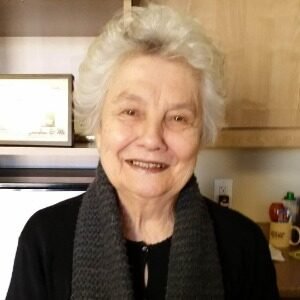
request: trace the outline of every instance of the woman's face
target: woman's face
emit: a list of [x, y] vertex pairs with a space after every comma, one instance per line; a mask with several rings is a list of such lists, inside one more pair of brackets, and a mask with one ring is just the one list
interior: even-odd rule
[[165, 197], [174, 199], [193, 173], [200, 144], [201, 120], [200, 106], [197, 97], [197, 84], [196, 77], [192, 70], [184, 63], [177, 61], [172, 61], [153, 55], [141, 55], [126, 59], [118, 69], [110, 82], [107, 95], [104, 102], [101, 113], [101, 123], [97, 135], [97, 143], [101, 161], [106, 174], [117, 191], [120, 198], [124, 197], [151, 199]]

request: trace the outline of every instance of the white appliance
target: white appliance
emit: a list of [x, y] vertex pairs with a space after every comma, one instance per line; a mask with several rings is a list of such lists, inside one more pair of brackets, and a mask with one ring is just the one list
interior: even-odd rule
[[22, 189], [0, 189], [0, 238], [1, 242], [0, 253], [0, 300], [4, 300], [6, 295], [11, 277], [12, 269], [19, 236], [25, 224], [31, 215], [40, 209], [54, 204], [61, 201], [83, 193], [83, 190], [66, 190]]

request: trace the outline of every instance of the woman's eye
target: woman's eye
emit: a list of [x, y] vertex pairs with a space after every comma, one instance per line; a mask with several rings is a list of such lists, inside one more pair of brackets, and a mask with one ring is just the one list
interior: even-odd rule
[[132, 109], [127, 109], [123, 111], [123, 114], [130, 116], [134, 116], [138, 113], [134, 110]]
[[191, 127], [193, 123], [193, 118], [187, 114], [178, 114], [174, 113], [176, 114], [170, 114], [166, 119], [166, 123], [168, 127], [169, 128], [175, 130], [182, 130]]
[[179, 122], [186, 122], [186, 118], [182, 116], [178, 115], [174, 116], [174, 121]]

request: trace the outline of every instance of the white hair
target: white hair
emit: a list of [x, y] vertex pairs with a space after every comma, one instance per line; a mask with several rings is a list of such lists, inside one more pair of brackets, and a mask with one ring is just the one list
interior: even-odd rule
[[190, 66], [201, 74], [199, 85], [202, 123], [201, 144], [214, 143], [219, 128], [223, 123], [224, 110], [223, 105], [223, 57], [204, 33], [197, 21], [187, 16], [182, 15], [168, 7], [152, 4], [147, 7], [133, 7], [131, 13], [124, 16], [118, 14], [105, 26], [103, 31], [90, 45], [88, 52], [79, 69], [79, 77], [75, 84], [74, 94], [75, 116], [84, 124], [84, 135], [94, 134], [100, 123], [100, 110], [107, 91], [108, 81], [124, 57], [131, 53], [155, 54], [170, 59], [183, 58]]

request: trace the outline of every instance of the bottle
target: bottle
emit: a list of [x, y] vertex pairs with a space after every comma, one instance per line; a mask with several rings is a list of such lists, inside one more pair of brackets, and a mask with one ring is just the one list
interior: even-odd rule
[[[299, 227], [300, 227], [300, 197], [299, 197], [296, 199], [297, 211], [295, 218], [294, 225], [295, 225]], [[298, 234], [299, 235], [295, 230], [292, 231], [291, 240], [294, 242], [296, 242], [299, 238]]]
[[297, 197], [296, 202], [297, 207], [297, 211], [295, 221], [295, 225], [299, 227], [300, 227], [300, 197]]
[[296, 199], [294, 193], [289, 191], [290, 192], [287, 192], [283, 200], [283, 202], [284, 206], [288, 208], [290, 210], [291, 216], [291, 223], [294, 224], [295, 224], [298, 211], [298, 208]]

